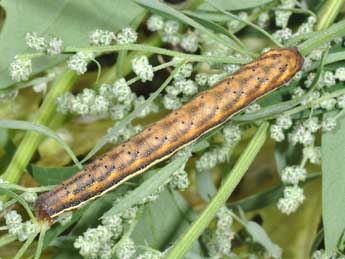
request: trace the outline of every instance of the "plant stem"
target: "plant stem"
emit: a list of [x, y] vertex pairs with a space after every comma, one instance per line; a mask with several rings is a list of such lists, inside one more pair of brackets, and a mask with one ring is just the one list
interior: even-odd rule
[[17, 236], [10, 234], [5, 234], [1, 236], [0, 241], [0, 247], [2, 247], [17, 240]]
[[123, 74], [123, 69], [127, 56], [128, 51], [127, 50], [123, 50], [118, 53], [118, 56], [116, 64], [116, 78], [120, 78], [122, 77], [124, 73]]
[[[63, 54], [67, 54], [76, 53], [80, 51], [89, 52], [115, 52], [124, 50], [128, 50], [142, 52], [146, 53], [150, 52], [151, 53], [158, 54], [175, 57], [179, 57], [183, 59], [187, 59], [191, 62], [213, 62], [226, 63], [241, 64], [245, 64], [251, 61], [251, 58], [241, 58], [229, 56], [225, 57], [215, 56], [205, 56], [193, 54], [188, 54], [181, 52], [171, 50], [152, 46], [140, 44], [117, 44], [119, 45], [102, 46], [80, 47], [67, 47], [63, 53]], [[32, 53], [28, 54], [18, 55], [19, 58], [31, 58], [44, 56], [45, 54], [43, 51], [38, 53]]]
[[182, 259], [191, 246], [199, 237], [215, 216], [217, 212], [225, 203], [246, 172], [258, 153], [265, 142], [267, 130], [269, 125], [266, 121], [259, 128], [247, 147], [227, 177], [225, 181], [211, 201], [199, 217], [175, 244], [168, 255], [166, 259]]
[[[2, 176], [2, 178], [10, 183], [17, 183], [20, 179], [23, 174], [25, 168], [31, 159], [38, 146], [43, 139], [42, 135], [32, 131], [26, 133], [11, 161], [11, 162]], [[59, 75], [54, 82], [48, 94], [45, 98], [43, 103], [40, 108], [36, 118], [35, 122], [42, 125], [48, 125], [52, 121], [53, 121], [56, 115], [56, 97], [67, 91], [71, 89], [73, 85], [77, 78], [77, 76], [73, 71], [67, 70]]]
[[20, 259], [24, 254], [32, 243], [37, 235], [36, 231], [35, 233], [31, 234], [22, 246], [18, 251], [15, 256], [14, 259]]
[[341, 9], [344, 3], [344, 0], [328, 0], [322, 7], [319, 12], [318, 15], [319, 20], [316, 26], [317, 31], [325, 29], [329, 27], [334, 21]]
[[35, 254], [35, 257], [33, 258], [37, 259], [41, 258], [41, 254], [43, 249], [44, 240], [47, 229], [49, 229], [49, 227], [46, 223], [42, 223], [40, 230], [40, 233], [38, 243]]

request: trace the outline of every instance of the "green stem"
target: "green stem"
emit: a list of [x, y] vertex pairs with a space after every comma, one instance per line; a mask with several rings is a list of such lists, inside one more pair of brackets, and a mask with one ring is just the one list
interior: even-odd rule
[[36, 232], [32, 234], [31, 234], [24, 244], [23, 245], [18, 251], [15, 256], [14, 259], [20, 259], [24, 254], [27, 250], [34, 240], [37, 234]]
[[219, 62], [228, 63], [243, 64], [247, 63], [251, 60], [247, 58], [225, 57], [203, 56], [191, 54], [187, 54], [182, 52], [175, 51], [157, 47], [139, 44], [117, 44], [119, 45], [103, 46], [81, 47], [67, 47], [66, 50], [67, 53], [75, 53], [81, 51], [89, 52], [87, 51], [96, 52], [111, 52], [115, 51], [128, 50], [145, 52], [149, 52], [168, 56], [179, 57], [185, 59], [187, 59], [192, 62]]
[[6, 235], [2, 235], [0, 238], [0, 247], [4, 246], [15, 241], [16, 239], [17, 241], [17, 236], [10, 234], [4, 234]]
[[[2, 176], [2, 178], [10, 183], [17, 183], [20, 179], [23, 174], [25, 168], [31, 159], [38, 146], [42, 140], [44, 136], [35, 132], [30, 131], [26, 133], [24, 137], [12, 159], [11, 162]], [[67, 91], [71, 89], [73, 85], [77, 78], [77, 76], [73, 71], [67, 70], [59, 75], [53, 84], [48, 94], [45, 98], [43, 104], [42, 104], [35, 120], [36, 123], [43, 125], [48, 125], [52, 121], [53, 121], [56, 115], [56, 97]]]
[[168, 255], [166, 259], [182, 259], [191, 246], [199, 237], [215, 216], [217, 212], [225, 203], [246, 172], [258, 153], [265, 142], [267, 130], [269, 125], [266, 121], [259, 128], [255, 135], [227, 177], [225, 181], [211, 201], [199, 217], [175, 244]]
[[37, 247], [36, 249], [35, 256], [34, 258], [37, 259], [41, 258], [41, 254], [43, 249], [44, 240], [46, 232], [49, 227], [46, 223], [43, 223], [41, 226], [40, 230], [40, 234]]
[[[252, 60], [248, 58], [229, 57], [207, 56], [196, 55], [192, 54], [188, 54], [181, 52], [166, 49], [157, 47], [139, 44], [117, 44], [119, 45], [102, 46], [80, 47], [66, 47], [64, 54], [68, 54], [75, 53], [80, 51], [87, 52], [114, 52], [123, 50], [127, 50], [145, 52], [149, 52], [169, 56], [175, 57], [179, 57], [183, 59], [187, 59], [191, 62], [217, 62], [222, 63], [245, 64]], [[26, 54], [22, 55], [17, 56], [21, 58], [27, 57], [28, 58], [32, 58], [32, 54]], [[39, 53], [34, 53], [35, 57], [44, 56], [46, 53], [41, 52]]]
[[120, 51], [118, 54], [116, 65], [116, 76], [117, 78], [121, 78], [122, 77], [124, 73], [123, 72], [124, 64], [125, 64], [128, 51], [126, 50], [122, 50], [124, 51]]
[[3, 188], [3, 189], [19, 191], [26, 192], [44, 192], [49, 190], [53, 188], [55, 186], [53, 185], [49, 185], [38, 187], [24, 187], [19, 185], [8, 183], [0, 183], [0, 189]]
[[[328, 94], [323, 96], [316, 100], [309, 103], [305, 105], [299, 106], [293, 109], [289, 110], [285, 112], [284, 113], [285, 116], [290, 116], [294, 114], [298, 113], [307, 109], [310, 108], [314, 107], [322, 102], [345, 94], [345, 89], [341, 89]], [[277, 116], [272, 117], [273, 118]], [[270, 119], [269, 117], [268, 119]]]
[[316, 26], [317, 31], [325, 29], [329, 27], [334, 21], [341, 9], [344, 3], [344, 0], [328, 0], [322, 7], [319, 12], [318, 15], [319, 20]]

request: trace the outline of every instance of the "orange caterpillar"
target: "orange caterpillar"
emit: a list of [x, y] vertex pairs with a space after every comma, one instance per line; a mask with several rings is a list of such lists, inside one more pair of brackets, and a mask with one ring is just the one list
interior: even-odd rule
[[190, 101], [147, 128], [129, 140], [119, 144], [99, 158], [90, 163], [83, 169], [50, 191], [40, 195], [36, 204], [36, 214], [40, 219], [50, 221], [61, 213], [77, 208], [88, 201], [94, 199], [115, 188], [125, 181], [143, 172], [152, 166], [172, 155], [178, 150], [194, 141], [204, 134], [228, 120], [231, 116], [262, 96], [277, 88], [291, 79], [300, 69], [303, 63], [303, 58], [296, 48], [282, 48], [268, 51], [257, 59], [245, 65], [235, 73], [221, 81], [208, 90], [200, 93]]

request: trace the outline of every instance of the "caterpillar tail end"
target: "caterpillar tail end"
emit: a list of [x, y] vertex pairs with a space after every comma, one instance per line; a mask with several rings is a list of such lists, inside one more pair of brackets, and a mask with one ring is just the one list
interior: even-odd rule
[[53, 223], [53, 219], [50, 214], [49, 214], [45, 208], [46, 207], [42, 198], [42, 195], [40, 195], [37, 200], [35, 206], [35, 213], [37, 218], [41, 221], [47, 222], [50, 225], [54, 224]]

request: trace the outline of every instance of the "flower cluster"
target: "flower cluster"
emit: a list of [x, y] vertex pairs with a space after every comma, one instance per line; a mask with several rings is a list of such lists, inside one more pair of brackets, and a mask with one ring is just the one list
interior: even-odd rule
[[237, 144], [241, 137], [241, 131], [237, 124], [227, 123], [223, 129], [224, 143], [220, 146], [218, 146], [204, 153], [196, 162], [196, 168], [198, 172], [206, 172], [210, 170], [218, 164], [227, 161], [235, 145]]
[[132, 240], [125, 237], [118, 242], [118, 239], [122, 236], [124, 229], [124, 225], [125, 223], [129, 224], [136, 216], [137, 209], [135, 206], [134, 208], [130, 208], [119, 215], [114, 214], [106, 216], [102, 219], [102, 224], [97, 226], [96, 228], [90, 228], [80, 236], [77, 237], [74, 243], [74, 247], [78, 249], [80, 254], [85, 258], [104, 258], [102, 259], [112, 258], [113, 254], [112, 248], [114, 244], [118, 243], [115, 253], [120, 258], [125, 258], [132, 259], [136, 251], [135, 245]]
[[182, 191], [187, 189], [189, 185], [190, 182], [189, 181], [187, 172], [183, 169], [180, 169], [174, 173], [171, 180], [169, 184], [170, 186], [170, 188], [175, 189]]
[[126, 27], [116, 34], [114, 32], [106, 30], [97, 29], [89, 34], [89, 41], [91, 45], [100, 46], [104, 46], [111, 45], [114, 40], [115, 42], [115, 39], [118, 44], [127, 44], [136, 42], [138, 36], [135, 30], [134, 30], [130, 27]]
[[[279, 9], [275, 11], [275, 21], [277, 26], [279, 27], [283, 27], [283, 28], [287, 27], [289, 19], [292, 13], [291, 11], [281, 10], [279, 10]], [[294, 0], [281, 0], [281, 5], [278, 6], [278, 8], [283, 9], [287, 9], [292, 8], [296, 5], [296, 1]]]
[[38, 33], [34, 32], [28, 32], [25, 37], [26, 43], [30, 48], [35, 50], [38, 51], [44, 51], [50, 55], [54, 55], [59, 54], [62, 52], [62, 48], [63, 42], [61, 38], [55, 37], [54, 37], [47, 39], [44, 37], [38, 35]]
[[[276, 10], [278, 11], [274, 11], [279, 14], [278, 18], [277, 18], [276, 22], [280, 24], [280, 27], [284, 27], [282, 29], [278, 30], [273, 33], [272, 37], [278, 41], [278, 42], [285, 43], [292, 38], [309, 33], [314, 31], [314, 27], [316, 23], [316, 18], [312, 16], [309, 17], [305, 23], [301, 24], [295, 33], [293, 33], [291, 29], [287, 27], [287, 23], [291, 13], [290, 11], [286, 11]], [[295, 1], [293, 0], [291, 1], [286, 5], [293, 5]]]
[[[240, 21], [235, 19], [231, 19], [228, 23], [227, 21], [227, 26], [230, 31], [233, 31], [239, 28], [239, 27], [244, 23]], [[243, 11], [238, 13], [238, 18], [242, 19], [243, 20], [247, 20], [248, 18], [248, 13]]]
[[136, 259], [163, 259], [163, 254], [161, 252], [157, 251], [148, 251], [138, 256]]
[[150, 65], [148, 58], [145, 56], [140, 56], [142, 57], [137, 57], [132, 60], [132, 67], [135, 74], [138, 75], [142, 82], [151, 81], [152, 81], [154, 74], [153, 68], [152, 65]]
[[230, 257], [234, 255], [230, 248], [232, 248], [231, 241], [234, 237], [234, 233], [231, 228], [233, 221], [231, 211], [225, 207], [222, 207], [217, 214], [217, 222], [216, 229], [214, 230], [207, 229], [204, 233], [202, 237], [203, 241], [208, 249], [209, 255], [216, 258], [226, 256], [230, 256]]
[[181, 27], [179, 22], [175, 20], [166, 20], [162, 17], [157, 15], [151, 15], [147, 21], [147, 27], [150, 31], [155, 32], [159, 32], [161, 36], [163, 42], [169, 43], [173, 45], [180, 45], [185, 51], [193, 53], [199, 49], [200, 36], [197, 31], [192, 31], [194, 32], [189, 31], [185, 34], [180, 34], [180, 27]]
[[[79, 94], [75, 96], [68, 92], [62, 95], [57, 98], [57, 108], [60, 113], [72, 113], [80, 115], [95, 115], [103, 117], [109, 116], [114, 120], [122, 120], [133, 108], [142, 107], [145, 100], [142, 96], [137, 97], [131, 90], [124, 78], [122, 78], [111, 84], [102, 84], [98, 91], [86, 88]], [[146, 106], [139, 112], [138, 117], [143, 117], [148, 115], [149, 113], [158, 111], [158, 107], [153, 103]]]
[[296, 185], [292, 186], [289, 186], [284, 188], [284, 194], [283, 198], [280, 198], [277, 205], [279, 210], [283, 213], [289, 215], [297, 210], [300, 205], [302, 204], [305, 199], [304, 193], [303, 189]]
[[193, 68], [192, 64], [187, 64], [181, 65], [174, 76], [174, 80], [172, 85], [167, 86], [166, 90], [167, 94], [163, 98], [163, 104], [165, 108], [170, 110], [174, 110], [180, 107], [182, 103], [186, 102], [193, 96], [198, 92], [198, 87], [192, 79], [188, 79], [192, 74]]
[[100, 46], [106, 46], [111, 44], [114, 39], [115, 41], [116, 37], [115, 33], [110, 31], [98, 29], [97, 29], [89, 34], [89, 41], [91, 45]]
[[116, 247], [116, 249], [115, 253], [118, 258], [126, 259], [130, 259], [133, 258], [136, 252], [136, 248], [135, 244], [133, 240], [129, 238], [125, 238], [127, 239], [121, 240], [120, 244]]
[[31, 59], [14, 57], [16, 58], [15, 59], [10, 65], [10, 73], [12, 80], [19, 81], [23, 81], [28, 80], [32, 72], [32, 63]]
[[31, 221], [22, 222], [22, 218], [15, 210], [11, 210], [5, 214], [4, 219], [5, 217], [6, 229], [8, 230], [9, 234], [17, 236], [18, 240], [22, 242], [28, 239], [31, 235], [35, 234], [38, 230], [38, 226], [37, 226]]
[[84, 52], [80, 51], [82, 52], [78, 52], [70, 57], [67, 63], [68, 67], [75, 72], [80, 75], [85, 73], [87, 70], [87, 66], [89, 62], [93, 59], [94, 59], [94, 54], [91, 52]]

